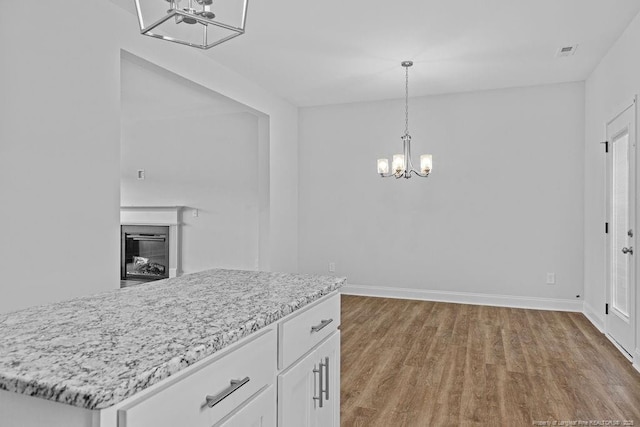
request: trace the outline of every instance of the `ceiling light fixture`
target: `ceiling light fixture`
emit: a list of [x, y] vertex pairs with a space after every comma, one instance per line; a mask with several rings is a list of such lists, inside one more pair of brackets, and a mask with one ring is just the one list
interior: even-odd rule
[[148, 36], [203, 49], [208, 49], [243, 34], [245, 26], [248, 0], [228, 0], [222, 1], [213, 6], [213, 0], [135, 0], [141, 33]]
[[411, 139], [408, 130], [409, 113], [408, 106], [408, 69], [413, 65], [413, 61], [404, 61], [400, 64], [405, 68], [406, 79], [405, 77], [405, 133], [401, 138], [403, 142], [403, 154], [394, 154], [392, 162], [392, 170], [390, 174], [389, 169], [389, 160], [385, 158], [377, 160], [377, 170], [381, 177], [410, 178], [414, 172], [419, 177], [428, 177], [432, 169], [432, 154], [425, 154], [420, 156], [420, 171], [415, 170], [411, 160], [411, 151], [410, 147]]

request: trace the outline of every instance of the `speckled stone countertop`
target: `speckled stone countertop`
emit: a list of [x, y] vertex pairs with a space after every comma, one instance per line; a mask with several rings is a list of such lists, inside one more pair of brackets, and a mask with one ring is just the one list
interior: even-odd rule
[[210, 270], [179, 277], [0, 315], [0, 389], [30, 395], [89, 409], [107, 408], [179, 371], [341, 287], [346, 279], [333, 277], [231, 270]]

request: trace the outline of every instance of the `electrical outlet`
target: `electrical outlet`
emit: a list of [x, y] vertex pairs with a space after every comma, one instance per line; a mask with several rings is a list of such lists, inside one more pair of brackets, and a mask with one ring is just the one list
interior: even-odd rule
[[555, 284], [556, 282], [556, 278], [555, 273], [547, 273], [546, 278], [546, 283], [550, 285]]
[[329, 272], [335, 272], [335, 263], [333, 262], [329, 262], [328, 267]]

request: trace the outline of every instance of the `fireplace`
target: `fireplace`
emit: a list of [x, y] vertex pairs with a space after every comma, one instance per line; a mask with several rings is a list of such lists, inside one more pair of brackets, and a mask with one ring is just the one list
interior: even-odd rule
[[121, 280], [137, 280], [148, 281], [157, 280], [169, 277], [169, 241], [170, 227], [153, 225], [121, 225]]
[[[122, 251], [121, 260], [121, 286], [168, 277], [176, 277], [181, 275], [180, 231], [183, 206], [121, 206], [120, 213], [120, 219], [122, 235], [121, 242]], [[133, 264], [134, 268], [136, 261], [145, 272], [132, 276], [125, 276], [127, 264]], [[154, 253], [153, 257], [142, 254], [133, 254], [137, 244], [138, 251], [142, 246], [143, 251], [149, 249]], [[133, 235], [139, 235], [144, 237], [131, 238], [129, 242], [130, 253], [127, 253], [127, 239], [124, 232]], [[158, 272], [162, 270], [157, 264], [164, 266], [164, 274], [153, 276], [148, 273]], [[164, 243], [164, 248], [161, 252], [159, 247]], [[152, 262], [156, 264], [141, 267]], [[155, 237], [155, 240], [150, 241], [149, 237]], [[164, 256], [162, 260], [155, 257]], [[139, 239], [146, 238], [146, 242]], [[142, 236], [150, 233], [151, 236]]]

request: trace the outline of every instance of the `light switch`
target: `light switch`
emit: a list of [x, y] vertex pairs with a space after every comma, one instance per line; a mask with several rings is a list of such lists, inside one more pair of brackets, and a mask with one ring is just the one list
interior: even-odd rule
[[145, 171], [144, 169], [141, 169], [137, 170], [137, 179], [140, 180], [144, 180], [145, 178]]
[[548, 284], [555, 284], [556, 280], [555, 273], [547, 273], [546, 282]]

